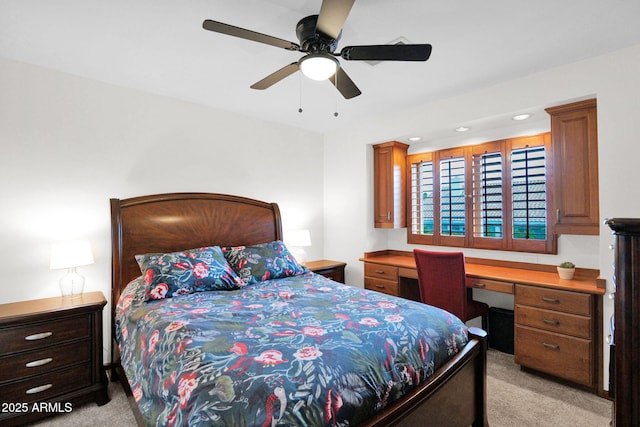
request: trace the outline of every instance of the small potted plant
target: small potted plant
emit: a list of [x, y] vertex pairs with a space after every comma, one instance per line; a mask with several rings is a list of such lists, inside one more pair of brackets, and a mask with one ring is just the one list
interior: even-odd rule
[[558, 265], [557, 268], [558, 273], [561, 279], [565, 279], [569, 280], [572, 279], [575, 272], [575, 264], [571, 262], [565, 261]]

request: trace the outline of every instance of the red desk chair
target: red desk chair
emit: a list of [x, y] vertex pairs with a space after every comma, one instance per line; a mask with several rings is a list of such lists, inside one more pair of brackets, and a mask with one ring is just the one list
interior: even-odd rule
[[463, 252], [437, 252], [420, 249], [413, 250], [417, 268], [421, 302], [447, 310], [465, 322], [476, 317], [482, 317], [482, 328], [487, 331], [489, 305], [473, 300], [466, 287], [464, 256]]

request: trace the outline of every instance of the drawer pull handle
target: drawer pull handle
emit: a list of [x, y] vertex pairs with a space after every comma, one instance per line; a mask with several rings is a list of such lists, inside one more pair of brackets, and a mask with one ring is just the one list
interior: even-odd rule
[[378, 274], [385, 274], [385, 271], [381, 270], [375, 270], [375, 273]]
[[486, 284], [484, 283], [474, 283], [474, 287], [478, 288], [482, 288], [486, 287]]
[[28, 368], [36, 367], [40, 366], [45, 365], [53, 361], [53, 358], [46, 358], [38, 360], [37, 360], [26, 363], [25, 366]]
[[559, 320], [553, 319], [543, 319], [543, 322], [546, 324], [557, 326], [560, 324]]
[[560, 303], [560, 300], [558, 299], [553, 298], [543, 297], [543, 301], [549, 303], [556, 304]]
[[559, 345], [551, 344], [547, 343], [543, 343], [543, 346], [547, 348], [555, 350], [559, 350]]
[[31, 389], [26, 390], [25, 394], [34, 394], [42, 392], [49, 389], [49, 388], [53, 387], [53, 385], [49, 383], [50, 384], [47, 384], [31, 388]]
[[376, 284], [375, 287], [379, 289], [383, 289], [385, 288], [384, 285], [382, 285]]
[[43, 339], [53, 335], [53, 332], [42, 332], [44, 333], [40, 333], [31, 335], [25, 337], [25, 340], [29, 341], [33, 341]]

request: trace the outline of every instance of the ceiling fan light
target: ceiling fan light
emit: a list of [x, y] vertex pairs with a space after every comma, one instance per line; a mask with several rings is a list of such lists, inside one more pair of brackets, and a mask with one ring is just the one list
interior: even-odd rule
[[339, 66], [338, 60], [326, 54], [309, 54], [301, 59], [299, 62], [299, 67], [302, 73], [310, 79], [320, 81], [325, 80], [335, 74]]

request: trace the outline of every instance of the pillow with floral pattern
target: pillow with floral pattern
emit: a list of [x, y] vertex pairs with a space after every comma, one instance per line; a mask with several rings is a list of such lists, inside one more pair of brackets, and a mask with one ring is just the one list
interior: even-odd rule
[[272, 242], [249, 246], [226, 247], [222, 248], [224, 255], [231, 266], [246, 285], [254, 284], [262, 281], [293, 276], [305, 273], [308, 269], [298, 263], [294, 257], [286, 247], [282, 241], [278, 240]]
[[154, 253], [134, 256], [140, 267], [146, 288], [145, 301], [157, 300], [190, 293], [217, 290], [228, 290], [237, 289], [245, 285], [227, 262], [219, 246], [213, 246], [191, 249], [170, 253]]

